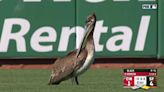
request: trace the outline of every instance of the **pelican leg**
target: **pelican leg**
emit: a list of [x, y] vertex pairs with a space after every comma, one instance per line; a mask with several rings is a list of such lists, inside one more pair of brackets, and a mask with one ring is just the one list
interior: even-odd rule
[[73, 77], [72, 79], [71, 77], [72, 84], [75, 84], [75, 82], [77, 86], [78, 84], [79, 86], [78, 77]]
[[75, 80], [76, 84], [79, 85], [78, 78], [76, 75]]

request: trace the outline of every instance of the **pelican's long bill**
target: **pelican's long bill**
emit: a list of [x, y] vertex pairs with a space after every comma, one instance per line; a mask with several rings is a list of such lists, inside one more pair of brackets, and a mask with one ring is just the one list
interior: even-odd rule
[[76, 52], [76, 56], [77, 58], [80, 53], [82, 48], [84, 48], [85, 45], [88, 37], [89, 35], [94, 29], [93, 29], [95, 25], [96, 21], [96, 19], [95, 14], [93, 14], [89, 16], [86, 21], [85, 28], [86, 32], [85, 33], [82, 41], [79, 48], [78, 49], [77, 54]]

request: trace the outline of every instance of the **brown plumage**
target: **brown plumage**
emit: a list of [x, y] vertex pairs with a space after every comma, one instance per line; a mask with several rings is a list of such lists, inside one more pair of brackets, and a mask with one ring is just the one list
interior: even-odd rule
[[93, 62], [94, 60], [94, 47], [93, 34], [95, 26], [96, 21], [96, 17], [94, 13], [87, 18], [85, 27], [87, 32], [86, 33], [84, 37], [81, 45], [79, 49], [71, 52], [67, 55], [61, 58], [58, 58], [55, 62], [52, 67], [52, 72], [51, 76], [49, 80], [49, 84], [58, 84], [62, 81], [66, 80], [70, 78], [75, 78], [75, 80], [76, 84], [80, 84], [78, 82], [77, 76], [81, 74], [86, 71]]
[[54, 84], [58, 84], [62, 81], [70, 78], [74, 76], [73, 75], [74, 71], [75, 71], [80, 68], [83, 64], [85, 60], [87, 55], [87, 51], [86, 50], [82, 50], [77, 59], [76, 55], [77, 51], [77, 50], [74, 51], [69, 53], [69, 54], [62, 58], [57, 59], [54, 64], [52, 68], [52, 73], [51, 77], [52, 77], [54, 78], [50, 78], [50, 79], [49, 83]]

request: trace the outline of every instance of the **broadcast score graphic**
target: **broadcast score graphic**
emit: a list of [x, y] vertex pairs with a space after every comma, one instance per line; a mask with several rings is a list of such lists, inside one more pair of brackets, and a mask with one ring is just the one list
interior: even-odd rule
[[156, 88], [157, 86], [157, 69], [124, 69], [123, 78], [123, 82], [124, 88], [131, 88], [135, 86], [139, 87], [140, 88], [144, 87], [142, 86], [147, 86], [151, 88]]

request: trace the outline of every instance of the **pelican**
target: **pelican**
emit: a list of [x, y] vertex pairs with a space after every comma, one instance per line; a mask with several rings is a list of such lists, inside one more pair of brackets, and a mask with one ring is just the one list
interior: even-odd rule
[[65, 56], [61, 58], [58, 58], [54, 63], [52, 67], [52, 72], [49, 81], [48, 85], [57, 85], [61, 83], [63, 81], [72, 78], [72, 79], [77, 85], [79, 84], [78, 80], [78, 76], [84, 73], [90, 66], [93, 63], [94, 59], [95, 48], [94, 44], [93, 35], [96, 22], [96, 16], [94, 13], [88, 16], [85, 24], [85, 28], [86, 32], [80, 46], [80, 48], [73, 51], [69, 53]]

